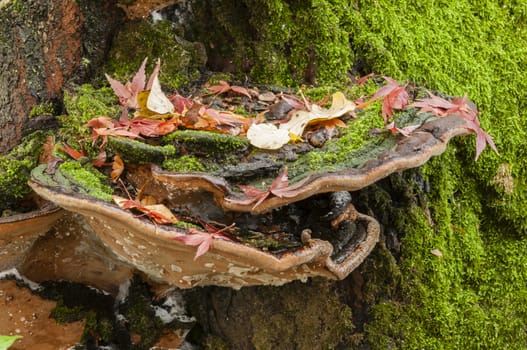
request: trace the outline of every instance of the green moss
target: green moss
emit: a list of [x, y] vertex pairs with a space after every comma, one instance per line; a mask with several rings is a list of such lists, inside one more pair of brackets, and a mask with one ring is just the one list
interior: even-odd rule
[[203, 164], [198, 158], [186, 155], [185, 155], [178, 158], [170, 159], [163, 162], [162, 167], [167, 170], [179, 172], [202, 172], [206, 170]]
[[[526, 184], [526, 103], [521, 92], [527, 91], [527, 52], [523, 43], [527, 38], [527, 9], [524, 3], [512, 1], [465, 1], [438, 3], [433, 1], [415, 2], [364, 1], [357, 4], [350, 18], [350, 43], [363, 68], [362, 73], [376, 72], [404, 80], [414, 81], [451, 95], [467, 94], [481, 110], [481, 124], [495, 139], [501, 156], [485, 151], [478, 161], [474, 163], [474, 138], [466, 138], [450, 145], [448, 154], [431, 161], [422, 169], [430, 190], [425, 197], [417, 192], [405, 203], [380, 204], [375, 212], [383, 217], [391, 216], [394, 220], [385, 223], [387, 230], [402, 238], [398, 274], [402, 279], [387, 290], [378, 287], [377, 272], [371, 270], [372, 283], [367, 288], [374, 303], [371, 312], [373, 319], [365, 326], [367, 338], [372, 348], [522, 348], [526, 341], [525, 328], [526, 300], [524, 251], [526, 242], [527, 193]], [[440, 259], [429, 252], [438, 248], [444, 255]], [[397, 206], [403, 209], [398, 212], [389, 209]]]
[[86, 316], [82, 313], [83, 309], [82, 306], [78, 305], [77, 306], [67, 307], [62, 299], [59, 299], [55, 307], [50, 314], [50, 318], [51, 317], [60, 323], [69, 323], [81, 320]]
[[55, 175], [55, 178], [59, 185], [66, 188], [76, 188], [77, 191], [84, 193], [93, 197], [107, 201], [111, 200], [113, 191], [112, 187], [107, 184], [108, 178], [89, 165], [91, 164], [82, 165], [81, 163], [74, 161], [66, 161], [60, 165]]
[[163, 20], [153, 23], [148, 20], [126, 22], [120, 29], [114, 40], [107, 62], [108, 74], [120, 81], [129, 81], [138, 69], [145, 57], [150, 58], [147, 67], [147, 71], [152, 71], [157, 58], [161, 59], [162, 65], [160, 76], [161, 82], [167, 85], [169, 89], [175, 89], [200, 77], [200, 71], [206, 62], [206, 54], [200, 44], [188, 42], [178, 37], [171, 23]]
[[[371, 310], [372, 320], [365, 327], [367, 339], [373, 349], [400, 348], [473, 348], [481, 345], [492, 348], [518, 348], [527, 341], [527, 336], [523, 333], [525, 315], [527, 315], [524, 265], [526, 261], [524, 255], [515, 253], [524, 250], [527, 244], [527, 238], [508, 234], [508, 230], [500, 229], [481, 220], [485, 217], [485, 209], [481, 204], [485, 193], [480, 192], [473, 181], [463, 178], [464, 166], [456, 159], [460, 152], [452, 146], [446, 154], [429, 162], [422, 170], [425, 177], [419, 181], [418, 173], [406, 172], [403, 176], [394, 175], [381, 187], [390, 187], [390, 192], [384, 192], [378, 187], [371, 188], [369, 199], [360, 198], [361, 202], [366, 202], [377, 212], [383, 212], [387, 232], [395, 233], [402, 238], [399, 265], [385, 263], [391, 260], [385, 255], [375, 256], [365, 264], [364, 276], [369, 282], [366, 288], [368, 301], [374, 305]], [[442, 253], [442, 258], [431, 253], [436, 248]]]
[[153, 297], [148, 285], [141, 282], [138, 278], [134, 278], [133, 282], [128, 292], [128, 295], [124, 303], [119, 306], [119, 312], [129, 321], [129, 330], [131, 334], [136, 334], [140, 336], [140, 343], [131, 345], [131, 349], [150, 349], [160, 337], [163, 326], [163, 322], [155, 314], [155, 310], [151, 307], [150, 303]]
[[230, 156], [237, 157], [237, 155], [245, 153], [249, 146], [249, 142], [246, 138], [213, 132], [194, 130], [182, 130], [180, 131], [176, 131], [163, 137], [163, 143], [174, 144], [181, 153], [191, 152], [192, 153], [202, 154], [206, 157], [219, 157], [224, 159]]
[[229, 0], [217, 0], [195, 5], [194, 12], [196, 16], [195, 26], [190, 34], [194, 39], [213, 44], [208, 48], [209, 62], [217, 70], [231, 71], [244, 74], [249, 73], [255, 81], [286, 85], [291, 84], [341, 81], [346, 79], [346, 73], [351, 67], [352, 52], [349, 45], [348, 29], [349, 3], [342, 1], [328, 1], [312, 0], [308, 1], [260, 0], [233, 1]]
[[[331, 289], [326, 281], [317, 281], [310, 287], [303, 285], [289, 286], [285, 288], [287, 292], [282, 294], [282, 299], [278, 300], [274, 298], [270, 300], [265, 297], [259, 300], [252, 301], [255, 308], [261, 308], [267, 311], [262, 313], [252, 313], [250, 318], [253, 329], [252, 342], [255, 348], [260, 350], [281, 348], [314, 349], [313, 339], [317, 339], [316, 344], [322, 348], [332, 348], [337, 346], [353, 329], [351, 309], [342, 305], [339, 301], [338, 297]], [[261, 289], [263, 297], [272, 290]], [[271, 301], [276, 304], [270, 306]]]
[[108, 147], [115, 153], [121, 156], [122, 159], [127, 162], [140, 163], [160, 163], [175, 155], [176, 151], [175, 147], [171, 145], [159, 146], [151, 145], [140, 141], [119, 137], [108, 137]]
[[[499, 157], [487, 151], [478, 162], [474, 162], [474, 141], [467, 141], [466, 156], [467, 176], [478, 180], [480, 188], [490, 194], [483, 199], [487, 206], [493, 208], [495, 216], [501, 218], [521, 231], [526, 232], [527, 208], [524, 204], [527, 197], [526, 179], [527, 159], [524, 154], [526, 143], [527, 104], [521, 92], [527, 90], [525, 75], [527, 64], [527, 49], [521, 43], [527, 39], [526, 4], [521, 2], [475, 1], [465, 0], [437, 5], [432, 0], [414, 4], [406, 0], [395, 4], [382, 0], [378, 6], [365, 3], [356, 11], [351, 19], [354, 24], [350, 37], [353, 49], [366, 65], [366, 69], [395, 77], [402, 80], [406, 79], [417, 82], [451, 95], [468, 95], [482, 111], [480, 118], [483, 128], [493, 136], [500, 152]], [[502, 163], [510, 164], [515, 182], [514, 193], [503, 196], [498, 184], [494, 180], [498, 167]]]
[[92, 146], [91, 137], [91, 130], [84, 126], [90, 119], [102, 116], [107, 116], [117, 118], [120, 113], [120, 108], [118, 104], [118, 100], [111, 88], [105, 87], [98, 89], [89, 84], [85, 84], [80, 86], [75, 86], [64, 92], [64, 104], [68, 115], [59, 116], [61, 125], [58, 136], [63, 142], [68, 144], [73, 147], [77, 146], [80, 140], [84, 140], [83, 145], [88, 157], [92, 159], [96, 157], [99, 151], [97, 147]]
[[227, 82], [232, 81], [233, 77], [232, 74], [220, 72], [215, 72], [208, 78], [207, 83], [213, 86], [216, 85], [217, 85], [221, 82], [219, 81], [225, 81]]
[[54, 108], [52, 103], [51, 102], [47, 102], [47, 103], [38, 104], [33, 107], [29, 114], [30, 118], [35, 116], [42, 115], [53, 115], [54, 113]]
[[31, 171], [38, 163], [39, 156], [42, 149], [42, 145], [45, 141], [46, 133], [38, 131], [25, 138], [18, 146], [11, 150], [9, 154], [0, 156], [0, 198], [2, 198], [0, 205], [0, 212], [6, 209], [12, 208], [16, 208], [20, 200], [32, 190], [27, 184]]
[[195, 289], [186, 295], [192, 300], [188, 307], [202, 310], [200, 314], [207, 318], [210, 314], [210, 302], [214, 303], [215, 310], [229, 310], [229, 317], [222, 318], [221, 326], [223, 331], [215, 337], [210, 335], [206, 337], [207, 349], [246, 349], [251, 348], [259, 350], [272, 349], [296, 349], [300, 350], [323, 349], [347, 349], [348, 338], [354, 330], [351, 307], [341, 304], [341, 295], [337, 294], [330, 281], [323, 279], [313, 279], [304, 283], [296, 281], [280, 287], [264, 286], [245, 288], [238, 291], [233, 291], [227, 288], [214, 288], [211, 298], [211, 289]]

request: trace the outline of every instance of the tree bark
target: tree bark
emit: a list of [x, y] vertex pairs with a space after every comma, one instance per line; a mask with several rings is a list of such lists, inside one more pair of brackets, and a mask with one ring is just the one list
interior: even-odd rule
[[61, 1], [45, 0], [11, 1], [7, 0], [0, 3], [0, 77], [0, 154], [5, 153], [20, 141], [31, 110], [35, 105], [43, 103], [52, 103], [56, 114], [61, 112], [61, 99], [64, 85], [69, 81], [85, 82], [102, 63], [114, 30], [124, 15], [112, 2], [100, 1]]

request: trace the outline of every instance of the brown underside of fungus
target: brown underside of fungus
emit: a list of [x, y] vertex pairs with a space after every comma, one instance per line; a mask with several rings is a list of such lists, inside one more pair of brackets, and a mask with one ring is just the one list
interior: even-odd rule
[[39, 236], [44, 235], [64, 213], [62, 209], [56, 205], [50, 202], [44, 202], [42, 201], [37, 209], [27, 213], [14, 215], [0, 219], [0, 271], [12, 268], [18, 265], [25, 257]]

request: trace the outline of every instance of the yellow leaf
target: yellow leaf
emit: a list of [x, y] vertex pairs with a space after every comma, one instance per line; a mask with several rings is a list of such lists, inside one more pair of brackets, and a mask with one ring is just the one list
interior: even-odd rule
[[286, 123], [280, 125], [280, 129], [285, 129], [289, 131], [289, 133], [301, 136], [306, 126], [314, 122], [342, 117], [344, 115], [355, 110], [355, 104], [346, 98], [342, 92], [336, 92], [333, 96], [331, 108], [327, 109], [323, 108], [317, 105], [311, 105], [311, 111], [306, 111], [302, 110], [294, 112], [290, 120]]

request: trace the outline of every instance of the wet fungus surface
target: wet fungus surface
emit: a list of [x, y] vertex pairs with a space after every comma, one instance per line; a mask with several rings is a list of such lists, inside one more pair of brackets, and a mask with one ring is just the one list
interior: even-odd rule
[[[205, 132], [192, 139], [193, 144], [182, 140], [183, 130], [169, 141], [156, 141], [156, 145], [147, 146], [156, 162], [132, 163], [135, 142], [111, 136], [109, 146], [127, 162], [120, 186], [114, 185], [114, 194], [155, 198], [155, 202], [168, 208], [178, 218], [176, 223], [166, 225], [157, 223], [142, 212], [128, 210], [110, 202], [111, 195], [94, 197], [86, 187], [94, 186], [68, 180], [60, 167], [50, 174], [45, 166], [35, 167], [29, 184], [37, 194], [67, 210], [80, 214], [99, 239], [125, 264], [145, 274], [153, 281], [188, 288], [203, 285], [216, 285], [237, 288], [253, 285], [277, 285], [314, 276], [343, 279], [366, 258], [378, 241], [381, 228], [375, 219], [356, 211], [352, 203], [352, 193], [396, 172], [422, 165], [431, 157], [442, 153], [452, 137], [469, 134], [465, 120], [456, 114], [441, 118], [413, 113], [422, 125], [409, 136], [387, 133], [370, 136], [371, 141], [362, 148], [349, 150], [349, 154], [313, 169], [306, 166], [302, 153], [290, 161], [283, 158], [286, 150], [274, 151], [256, 150], [244, 143], [212, 156], [206, 152], [207, 147], [223, 148], [228, 136]], [[199, 162], [198, 171], [163, 170], [163, 165], [182, 157]], [[198, 237], [197, 233], [211, 235], [207, 248], [199, 254], [203, 241], [192, 243], [181, 237]], [[258, 202], [240, 189], [249, 184], [259, 191]], [[334, 144], [332, 139], [320, 148], [300, 152], [328, 152]], [[282, 181], [273, 192], [271, 183], [281, 176]], [[224, 160], [233, 154], [238, 160]]]
[[50, 202], [40, 200], [35, 203], [36, 206], [34, 210], [27, 212], [0, 218], [0, 271], [6, 270], [14, 267], [22, 261], [30, 250], [38, 237], [46, 233], [53, 225], [64, 213], [60, 207]]

